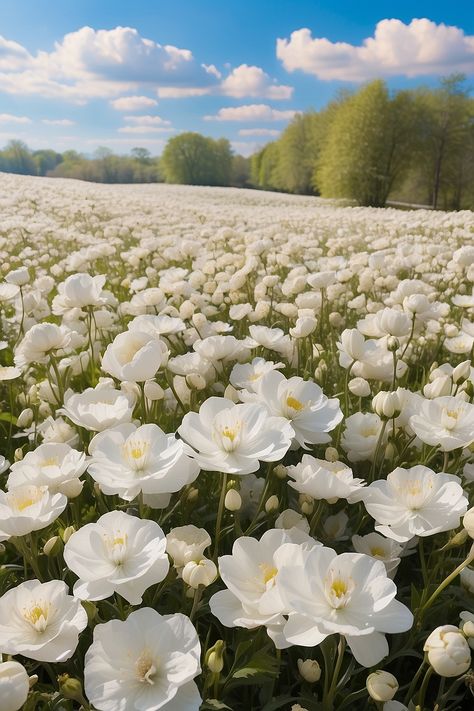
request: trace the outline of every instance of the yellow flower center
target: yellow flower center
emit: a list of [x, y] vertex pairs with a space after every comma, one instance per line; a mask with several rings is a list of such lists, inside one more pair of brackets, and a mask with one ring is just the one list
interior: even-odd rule
[[375, 557], [385, 557], [385, 551], [380, 547], [375, 546], [371, 548], [371, 555]]
[[277, 568], [265, 563], [261, 563], [259, 566], [262, 572], [265, 585], [274, 579], [278, 572]]
[[222, 431], [222, 436], [228, 438], [233, 443], [237, 435], [237, 430], [238, 429], [234, 428], [225, 427]]
[[341, 598], [343, 596], [347, 593], [348, 587], [346, 581], [339, 579], [335, 579], [331, 586], [331, 591], [337, 598]]
[[50, 604], [46, 604], [43, 602], [35, 602], [33, 606], [23, 611], [23, 618], [33, 626], [37, 632], [42, 633], [46, 629]]
[[135, 666], [136, 670], [136, 674], [139, 681], [153, 685], [155, 683], [153, 678], [156, 674], [158, 670], [149, 651], [145, 650], [138, 659]]
[[292, 396], [288, 396], [286, 399], [286, 403], [288, 407], [299, 412], [300, 411], [304, 409], [305, 405], [300, 401]]
[[53, 457], [43, 460], [42, 465], [43, 467], [54, 466], [58, 465], [58, 458], [56, 457]]

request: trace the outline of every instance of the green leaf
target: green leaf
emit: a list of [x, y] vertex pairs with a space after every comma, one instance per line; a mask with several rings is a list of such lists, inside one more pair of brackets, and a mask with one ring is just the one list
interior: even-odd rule
[[233, 711], [231, 707], [220, 701], [216, 699], [207, 699], [201, 706], [199, 711], [215, 711], [219, 710], [228, 711]]

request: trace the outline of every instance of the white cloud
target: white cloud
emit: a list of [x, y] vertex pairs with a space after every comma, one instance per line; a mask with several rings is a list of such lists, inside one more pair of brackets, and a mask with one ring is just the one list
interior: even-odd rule
[[123, 120], [130, 122], [134, 124], [139, 124], [145, 126], [154, 126], [158, 125], [163, 126], [169, 126], [171, 122], [160, 117], [156, 115], [155, 116], [149, 115], [140, 115], [136, 116], [125, 116]]
[[164, 99], [174, 99], [194, 97], [198, 97], [208, 95], [213, 91], [211, 87], [202, 88], [198, 87], [159, 87], [157, 90], [158, 97]]
[[292, 110], [277, 110], [265, 104], [251, 104], [235, 107], [224, 107], [220, 109], [216, 115], [209, 115], [204, 117], [205, 120], [228, 121], [287, 121], [292, 119], [298, 111]]
[[19, 116], [11, 114], [5, 113], [0, 113], [0, 123], [5, 123], [26, 124], [31, 124], [31, 119], [25, 116]]
[[44, 119], [43, 118], [42, 123], [46, 125], [57, 126], [61, 126], [66, 127], [70, 126], [75, 125], [76, 122], [69, 119]]
[[156, 100], [146, 96], [126, 96], [110, 101], [113, 108], [119, 111], [135, 111], [144, 109], [155, 106], [159, 103]]
[[175, 130], [171, 127], [161, 126], [139, 125], [129, 126], [120, 127], [118, 130], [119, 133], [142, 134], [171, 132]]
[[234, 69], [221, 84], [221, 93], [235, 98], [252, 97], [260, 97], [270, 99], [290, 99], [293, 92], [293, 88], [289, 86], [273, 83], [270, 77], [259, 66], [250, 66], [246, 64], [242, 64]]
[[324, 80], [346, 80], [361, 81], [377, 77], [402, 76], [413, 77], [427, 75], [448, 74], [454, 72], [474, 73], [474, 36], [465, 35], [460, 28], [435, 23], [426, 19], [413, 19], [408, 25], [397, 19], [384, 19], [377, 23], [373, 37], [366, 38], [359, 47], [343, 42], [332, 42], [325, 38], [313, 38], [311, 30], [304, 28], [293, 32], [289, 39], [278, 39], [276, 53], [287, 71], [301, 70]]
[[248, 136], [264, 136], [275, 137], [279, 136], [281, 132], [279, 129], [261, 128], [250, 128], [246, 129], [240, 129], [238, 132], [239, 135], [243, 137]]

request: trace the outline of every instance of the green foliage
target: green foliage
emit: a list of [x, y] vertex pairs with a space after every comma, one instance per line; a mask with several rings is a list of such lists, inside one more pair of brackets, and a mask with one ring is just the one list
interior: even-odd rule
[[230, 185], [232, 165], [232, 155], [229, 142], [226, 138], [217, 140], [192, 132], [186, 132], [172, 138], [167, 143], [161, 159], [161, 167], [166, 182], [171, 183], [197, 185]]

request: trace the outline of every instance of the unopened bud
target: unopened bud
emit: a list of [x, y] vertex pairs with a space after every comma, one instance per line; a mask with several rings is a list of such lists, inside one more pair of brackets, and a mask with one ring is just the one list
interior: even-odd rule
[[381, 391], [376, 394], [372, 400], [372, 407], [375, 413], [382, 419], [391, 419], [398, 416], [401, 410], [400, 402], [398, 394], [394, 392]]
[[302, 677], [306, 682], [310, 683], [314, 683], [320, 680], [321, 674], [321, 669], [319, 664], [316, 660], [308, 659], [304, 660], [302, 659], [298, 659], [297, 662], [299, 672]]
[[205, 663], [209, 669], [213, 674], [220, 674], [224, 666], [224, 660], [223, 656], [225, 647], [225, 644], [223, 640], [218, 640], [208, 651], [205, 658]]
[[237, 390], [230, 384], [225, 388], [224, 393], [224, 397], [230, 400], [236, 404], [238, 404], [240, 401], [239, 395]]
[[376, 701], [385, 702], [392, 700], [396, 693], [399, 687], [397, 679], [390, 673], [383, 670], [378, 670], [368, 675], [366, 682], [366, 687], [370, 697]]
[[162, 400], [164, 396], [164, 392], [162, 387], [156, 382], [152, 380], [147, 380], [144, 385], [144, 393], [146, 398], [151, 401], [157, 401]]
[[370, 395], [371, 389], [368, 381], [361, 377], [355, 377], [350, 380], [348, 384], [349, 391], [354, 395], [358, 397], [366, 397]]
[[195, 590], [200, 586], [208, 587], [217, 577], [217, 568], [213, 561], [205, 558], [204, 558], [199, 561], [189, 561], [184, 567], [182, 571], [182, 577], [185, 583]]
[[314, 500], [311, 496], [304, 494], [300, 494], [299, 498], [299, 502], [300, 508], [302, 513], [307, 516], [312, 514], [314, 509]]
[[225, 508], [229, 511], [234, 512], [240, 510], [242, 503], [242, 499], [240, 493], [235, 489], [230, 489], [227, 493], [225, 497]]
[[339, 458], [337, 449], [333, 447], [327, 447], [325, 451], [325, 457], [326, 461], [333, 462], [338, 461], [338, 457]]
[[192, 502], [197, 500], [199, 496], [199, 490], [195, 487], [190, 487], [189, 491], [188, 489], [187, 497], [186, 497], [188, 502]]
[[387, 339], [387, 349], [391, 352], [396, 352], [400, 347], [400, 343], [398, 339], [394, 336], [389, 336]]
[[273, 473], [277, 478], [282, 479], [282, 480], [287, 478], [287, 469], [284, 465], [280, 464], [279, 464], [273, 468]]
[[75, 527], [71, 525], [65, 528], [62, 534], [62, 539], [65, 544], [66, 544], [72, 535], [76, 531]]
[[23, 451], [21, 447], [19, 448], [17, 448], [14, 453], [14, 460], [17, 461], [21, 461], [23, 458]]
[[265, 506], [265, 510], [267, 514], [273, 513], [279, 509], [279, 500], [277, 496], [273, 495], [266, 501]]
[[60, 537], [57, 535], [50, 538], [45, 544], [43, 548], [43, 552], [46, 556], [51, 557], [55, 557], [61, 553], [63, 549], [63, 543]]
[[469, 360], [466, 360], [455, 367], [452, 373], [452, 377], [454, 384], [461, 384], [467, 380], [470, 376], [471, 372], [471, 364]]
[[78, 679], [71, 677], [67, 674], [63, 674], [58, 677], [59, 690], [64, 698], [78, 702], [79, 704], [87, 706], [87, 702], [84, 697], [81, 683]]

